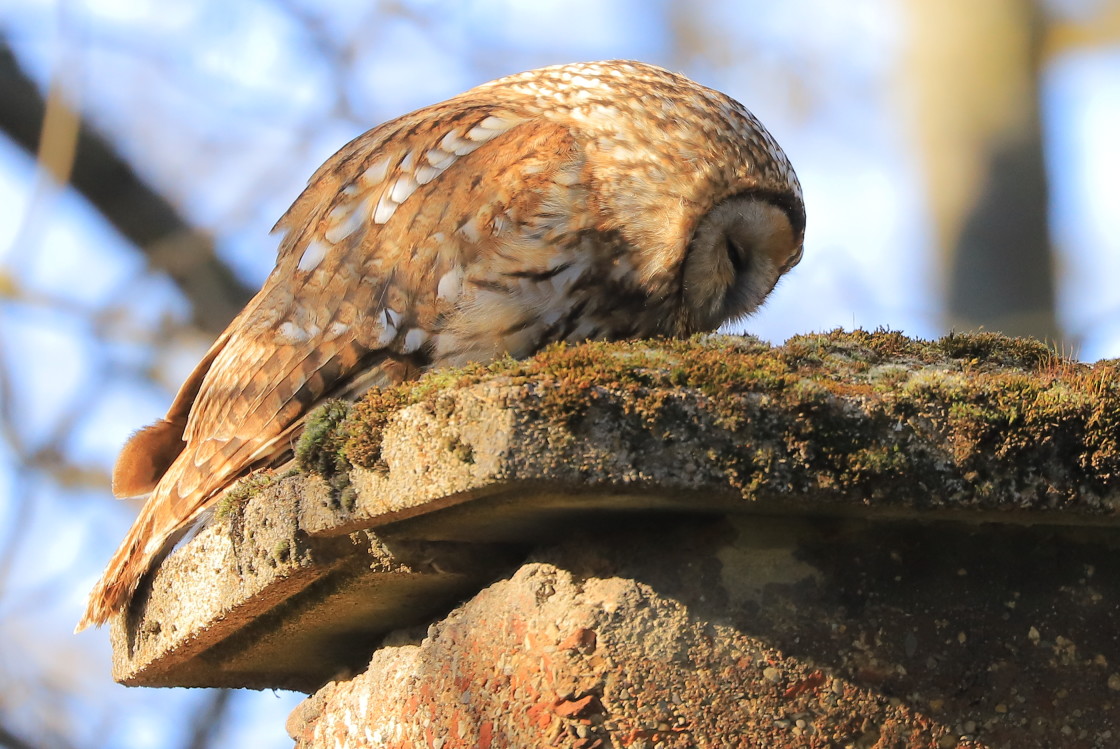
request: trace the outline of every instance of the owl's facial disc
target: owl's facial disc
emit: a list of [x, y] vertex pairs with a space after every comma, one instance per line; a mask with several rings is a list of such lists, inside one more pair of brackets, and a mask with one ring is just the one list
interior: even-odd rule
[[683, 294], [690, 318], [699, 330], [716, 329], [725, 322], [743, 317], [757, 308], [773, 288], [780, 276], [800, 261], [802, 249], [801, 237], [795, 232], [786, 211], [773, 203], [755, 196], [738, 196], [720, 203], [701, 219], [685, 258], [683, 273]]

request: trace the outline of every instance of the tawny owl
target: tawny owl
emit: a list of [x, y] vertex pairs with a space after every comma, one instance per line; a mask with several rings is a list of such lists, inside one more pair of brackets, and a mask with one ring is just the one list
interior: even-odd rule
[[415, 377], [426, 369], [488, 359], [504, 354], [525, 357], [550, 342], [689, 335], [750, 314], [801, 256], [805, 218], [800, 185], [784, 153], [755, 117], [733, 99], [655, 66], [628, 60], [554, 66], [501, 79], [381, 125], [349, 143], [321, 167], [277, 226], [284, 232], [275, 269], [260, 291], [224, 332], [185, 382], [164, 419], [134, 435], [122, 450], [113, 477], [117, 496], [152, 494], [96, 586], [79, 629], [103, 622], [127, 603], [140, 579], [178, 531], [199, 517], [239, 476], [286, 460], [306, 413], [325, 398], [355, 398], [365, 390]]

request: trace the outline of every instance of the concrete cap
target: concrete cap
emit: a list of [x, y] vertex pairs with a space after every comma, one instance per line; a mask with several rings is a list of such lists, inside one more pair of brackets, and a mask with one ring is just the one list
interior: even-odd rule
[[685, 341], [598, 343], [549, 349], [530, 360], [438, 373], [393, 390], [375, 391], [353, 408], [333, 405], [313, 416], [299, 450], [300, 470], [252, 477], [225, 496], [208, 526], [173, 551], [140, 589], [130, 611], [112, 620], [116, 679], [130, 685], [311, 689], [364, 666], [386, 632], [426, 622], [517, 565], [533, 543], [562, 536], [572, 525], [624, 523], [637, 512], [753, 514], [1116, 526], [1120, 488], [1120, 362], [1081, 365], [1056, 356], [1039, 343], [980, 333], [922, 343], [891, 332], [855, 332], [795, 337], [775, 348], [751, 338], [711, 336]]

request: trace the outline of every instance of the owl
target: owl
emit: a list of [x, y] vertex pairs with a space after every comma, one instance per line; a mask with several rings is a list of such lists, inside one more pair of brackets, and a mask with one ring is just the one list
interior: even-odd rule
[[101, 623], [126, 606], [144, 574], [184, 528], [197, 521], [232, 483], [251, 472], [287, 461], [307, 413], [327, 398], [355, 399], [368, 389], [403, 382], [429, 369], [532, 353], [551, 342], [679, 336], [713, 330], [754, 310], [802, 255], [805, 215], [800, 185], [783, 151], [758, 120], [737, 101], [664, 69], [632, 60], [551, 66], [497, 80], [378, 126], [346, 145], [320, 168], [276, 227], [283, 233], [275, 268], [258, 293], [220, 336], [182, 386], [164, 418], [130, 437], [114, 467], [113, 490], [119, 496], [151, 495], [94, 589], [78, 630]]

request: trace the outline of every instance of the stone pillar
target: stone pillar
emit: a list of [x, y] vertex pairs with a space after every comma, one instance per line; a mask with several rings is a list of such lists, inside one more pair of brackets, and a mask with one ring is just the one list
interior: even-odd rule
[[300, 749], [367, 747], [768, 747], [1111, 747], [1120, 745], [1116, 700], [1120, 695], [1120, 521], [1120, 369], [1115, 361], [1088, 367], [1059, 359], [1038, 344], [986, 335], [917, 342], [889, 333], [797, 337], [776, 350], [749, 339], [714, 338], [665, 344], [599, 344], [554, 350], [532, 360], [373, 396], [350, 412], [327, 412], [300, 449], [303, 471], [257, 478], [232, 492], [213, 523], [167, 558], [113, 625], [117, 679], [127, 684], [295, 688], [310, 694], [287, 726]]
[[375, 653], [366, 672], [323, 686], [292, 714], [288, 729], [301, 749], [376, 747], [570, 747], [580, 749], [599, 747], [1106, 747], [1119, 745], [1120, 651], [1116, 631], [1120, 562], [1116, 540], [1094, 532], [997, 526], [740, 517], [715, 520], [643, 519], [636, 528], [606, 532], [581, 528], [423, 630], [397, 633]]

